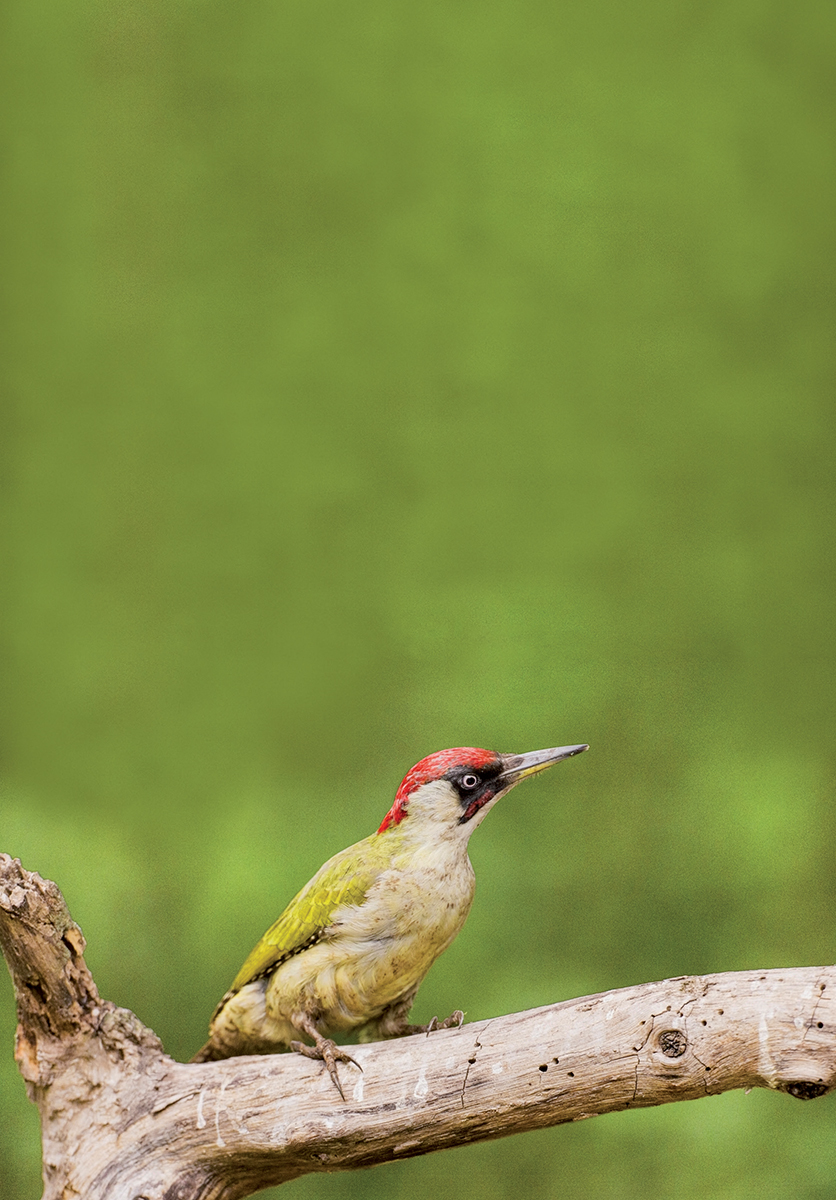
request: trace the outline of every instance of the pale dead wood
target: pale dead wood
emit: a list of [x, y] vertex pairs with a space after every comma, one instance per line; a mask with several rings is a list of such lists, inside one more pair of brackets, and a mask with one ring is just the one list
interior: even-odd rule
[[836, 966], [756, 971], [674, 979], [612, 991], [446, 1031], [351, 1049], [364, 1071], [341, 1068], [348, 1102], [343, 1104], [321, 1066], [294, 1055], [244, 1057], [208, 1064], [179, 1064], [165, 1055], [157, 1038], [133, 1014], [101, 1000], [83, 959], [84, 940], [55, 885], [22, 869], [18, 861], [0, 854], [0, 942], [15, 983], [19, 1020], [15, 1054], [32, 1099], [40, 1109], [44, 1147], [45, 1200], [82, 1196], [89, 1200], [230, 1200], [313, 1171], [357, 1168], [632, 1107], [651, 1106], [746, 1087], [769, 1087], [803, 1099], [822, 1096], [836, 1083]]

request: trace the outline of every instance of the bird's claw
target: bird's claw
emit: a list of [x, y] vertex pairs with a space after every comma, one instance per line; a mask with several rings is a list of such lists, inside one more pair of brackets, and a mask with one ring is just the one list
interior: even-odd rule
[[462, 1010], [456, 1010], [447, 1018], [438, 1024], [437, 1028], [442, 1029], [459, 1028], [463, 1024], [464, 1014]]
[[363, 1068], [355, 1059], [337, 1046], [331, 1039], [320, 1038], [314, 1047], [298, 1041], [290, 1041], [290, 1049], [311, 1059], [323, 1062], [329, 1074], [343, 1101], [346, 1099], [339, 1078], [336, 1063], [341, 1062], [350, 1063], [357, 1067], [362, 1073]]
[[419, 1028], [419, 1032], [425, 1032], [427, 1036], [433, 1031], [461, 1027], [464, 1015], [461, 1010], [455, 1010], [450, 1016], [442, 1021], [439, 1021], [437, 1017], [433, 1017], [427, 1025]]

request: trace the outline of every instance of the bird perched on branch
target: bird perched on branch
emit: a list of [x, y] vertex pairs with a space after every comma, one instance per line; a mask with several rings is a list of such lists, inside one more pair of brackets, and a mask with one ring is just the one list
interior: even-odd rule
[[442, 750], [423, 759], [408, 772], [377, 832], [329, 859], [291, 902], [256, 945], [212, 1016], [209, 1040], [192, 1061], [197, 1062], [290, 1049], [323, 1062], [344, 1100], [336, 1063], [357, 1063], [328, 1036], [355, 1031], [366, 1041], [461, 1025], [462, 1012], [424, 1026], [409, 1025], [408, 1015], [420, 983], [436, 958], [450, 945], [464, 923], [472, 901], [476, 879], [466, 850], [470, 836], [496, 801], [519, 782], [589, 748], [584, 744], [513, 755], [472, 748]]

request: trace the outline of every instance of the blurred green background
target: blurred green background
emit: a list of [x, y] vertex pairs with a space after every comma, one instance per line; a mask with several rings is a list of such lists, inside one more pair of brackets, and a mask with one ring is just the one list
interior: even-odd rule
[[[478, 4], [235, 4], [218, 0], [8, 0], [2, 11], [3, 475], [1, 848], [60, 884], [89, 941], [88, 960], [103, 994], [136, 1012], [180, 1059], [199, 1048], [213, 1007], [258, 935], [326, 856], [375, 829], [407, 767], [433, 749], [467, 743], [513, 751], [588, 740], [593, 751], [510, 796], [472, 841], [478, 896], [466, 929], [423, 984], [415, 1019], [463, 1007], [469, 1020], [674, 974], [836, 961], [833, 778], [834, 74], [836, 11], [831, 3], [483, 0]], [[280, 1190], [299, 1200], [453, 1195], [479, 1198], [836, 1197], [833, 1098], [810, 1105], [761, 1091], [605, 1118], [346, 1176], [310, 1176]], [[0, 1194], [24, 1200], [39, 1196], [38, 1120], [12, 1062], [13, 990], [0, 980]]]

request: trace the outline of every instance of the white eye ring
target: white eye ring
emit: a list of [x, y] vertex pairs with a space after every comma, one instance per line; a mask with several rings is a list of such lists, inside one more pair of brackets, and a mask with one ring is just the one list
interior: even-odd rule
[[461, 785], [467, 789], [471, 789], [477, 786], [479, 782], [478, 776], [474, 774], [465, 774], [461, 780]]

